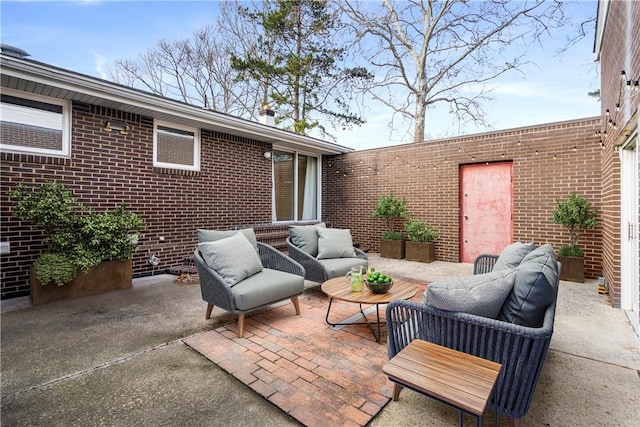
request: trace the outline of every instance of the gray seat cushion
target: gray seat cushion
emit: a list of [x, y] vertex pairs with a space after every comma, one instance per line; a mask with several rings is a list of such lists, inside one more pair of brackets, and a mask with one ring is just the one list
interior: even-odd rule
[[504, 321], [530, 327], [542, 327], [546, 310], [556, 297], [558, 282], [557, 260], [553, 248], [550, 244], [545, 244], [526, 255], [517, 269], [514, 286], [504, 303], [498, 318]]
[[527, 243], [515, 242], [504, 249], [497, 260], [492, 270], [492, 271], [507, 270], [511, 270], [517, 268], [527, 254], [534, 250], [535, 246], [534, 242]]
[[368, 266], [368, 262], [366, 259], [356, 258], [335, 258], [333, 259], [322, 259], [317, 261], [324, 267], [326, 272], [329, 279], [341, 276], [345, 276], [347, 272], [349, 272], [352, 267], [362, 266], [366, 269]]
[[482, 274], [459, 277], [453, 277], [432, 282], [426, 289], [423, 295], [423, 302], [443, 310], [461, 312], [492, 318], [497, 318], [507, 296], [512, 290], [516, 274], [516, 270], [503, 270]]
[[233, 287], [231, 291], [235, 301], [236, 308], [240, 310], [249, 310], [259, 307], [263, 305], [293, 297], [302, 293], [304, 288], [304, 277], [277, 270], [269, 269], [265, 268], [259, 273], [247, 278]]
[[327, 225], [323, 222], [315, 225], [295, 226], [291, 226], [289, 227], [291, 243], [308, 254], [314, 257], [318, 256], [318, 236], [317, 227], [323, 228]]

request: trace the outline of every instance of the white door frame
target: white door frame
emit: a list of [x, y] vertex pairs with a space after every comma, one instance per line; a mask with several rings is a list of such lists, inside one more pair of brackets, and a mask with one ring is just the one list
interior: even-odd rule
[[636, 123], [631, 126], [633, 130], [619, 148], [621, 167], [621, 269], [621, 309], [625, 310], [636, 332], [640, 333], [640, 320], [639, 261], [639, 246], [638, 239], [639, 235], [638, 224], [639, 210], [638, 201], [639, 197], [638, 168], [639, 161], [638, 152], [638, 127], [637, 122], [640, 118], [635, 117]]

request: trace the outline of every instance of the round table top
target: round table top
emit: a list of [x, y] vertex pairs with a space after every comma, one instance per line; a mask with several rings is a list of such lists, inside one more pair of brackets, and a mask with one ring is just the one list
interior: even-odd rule
[[416, 295], [417, 290], [416, 286], [401, 278], [393, 278], [394, 284], [388, 292], [380, 294], [373, 293], [364, 285], [362, 291], [358, 292], [352, 291], [347, 277], [337, 277], [322, 283], [321, 290], [327, 295], [332, 298], [350, 302], [366, 304], [386, 304], [397, 299], [409, 299]]

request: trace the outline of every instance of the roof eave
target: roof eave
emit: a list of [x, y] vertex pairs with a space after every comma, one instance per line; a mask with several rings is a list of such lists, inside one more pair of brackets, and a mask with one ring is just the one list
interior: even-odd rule
[[200, 127], [269, 142], [276, 145], [282, 144], [286, 146], [325, 155], [341, 154], [355, 150], [311, 137], [297, 134], [271, 126], [212, 111], [110, 82], [30, 60], [0, 55], [2, 74], [10, 75], [66, 90], [106, 100], [116, 104], [133, 105], [152, 112], [156, 112], [200, 123]]

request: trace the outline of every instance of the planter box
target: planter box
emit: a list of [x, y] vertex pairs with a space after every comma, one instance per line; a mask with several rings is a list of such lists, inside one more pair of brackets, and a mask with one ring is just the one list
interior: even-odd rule
[[87, 273], [79, 272], [77, 277], [71, 282], [59, 287], [53, 283], [42, 285], [36, 279], [33, 267], [31, 268], [30, 287], [30, 292], [31, 300], [34, 305], [60, 299], [91, 295], [115, 289], [123, 289], [132, 287], [132, 260], [125, 260], [123, 261], [111, 261], [103, 262], [88, 271]]
[[575, 282], [584, 283], [584, 257], [558, 256], [558, 260], [561, 264], [560, 280], [563, 280]]
[[399, 259], [403, 259], [405, 256], [405, 240], [394, 240], [382, 239], [381, 242], [380, 256], [386, 258]]
[[429, 263], [435, 261], [435, 242], [421, 243], [422, 242], [405, 241], [405, 249], [406, 259], [409, 261], [416, 261], [420, 262]]

